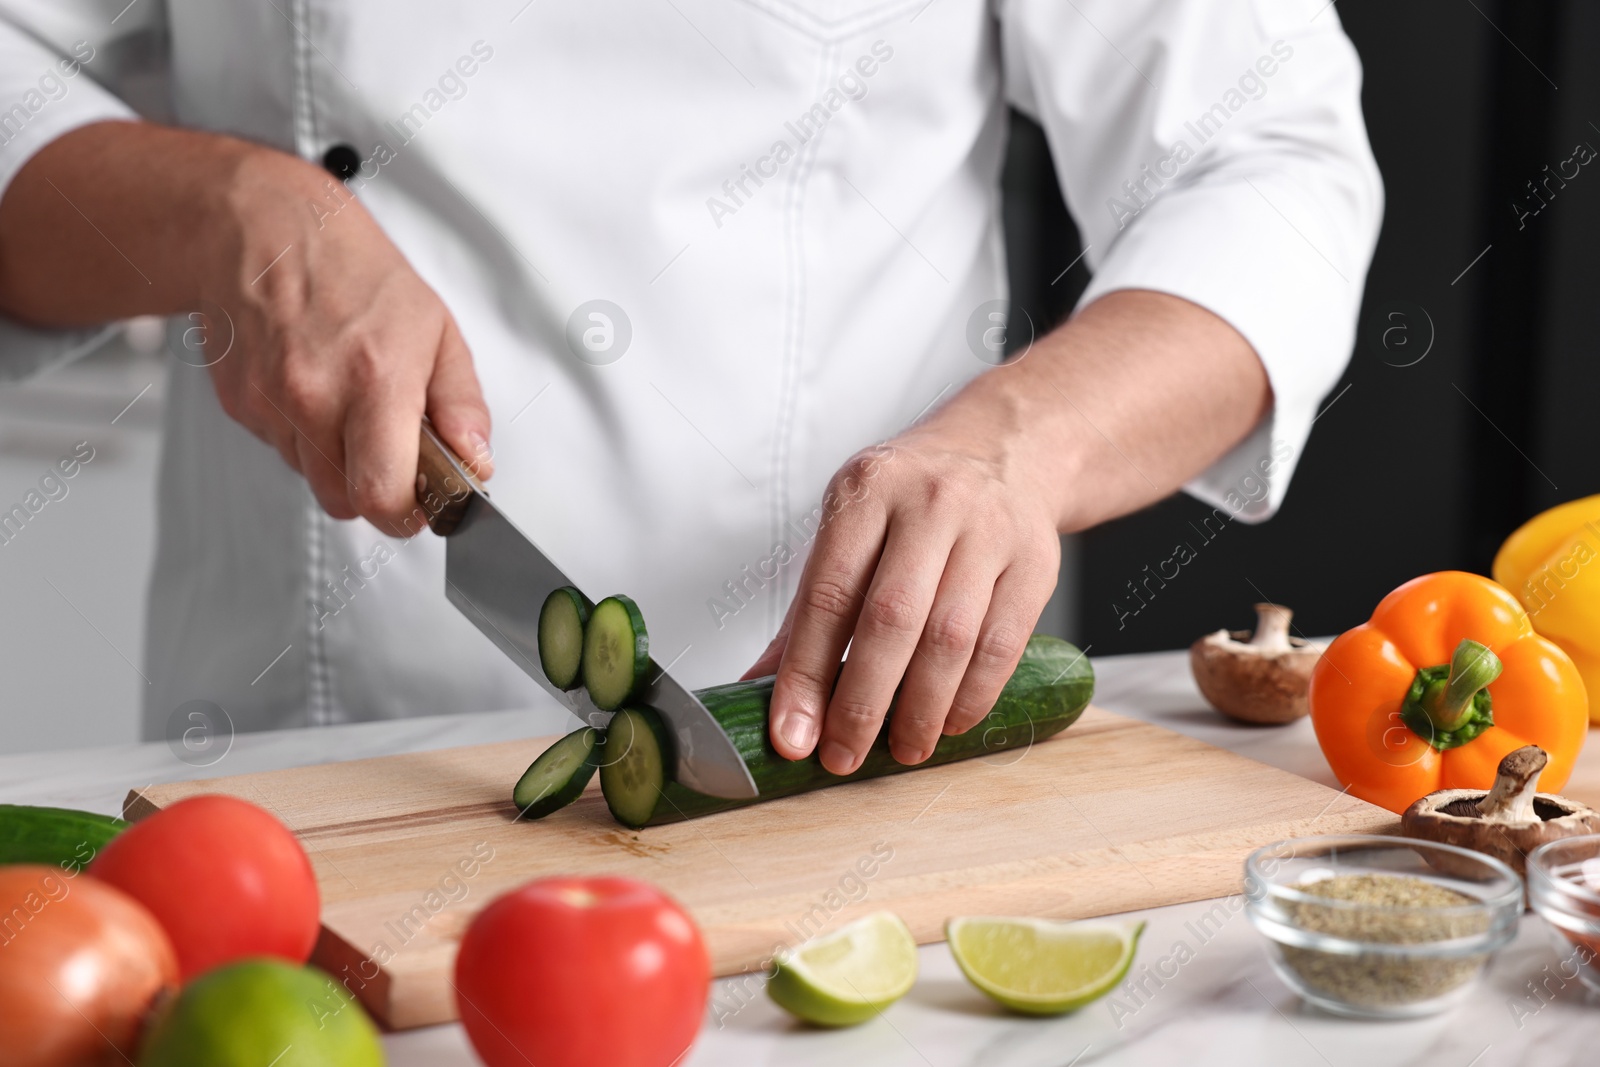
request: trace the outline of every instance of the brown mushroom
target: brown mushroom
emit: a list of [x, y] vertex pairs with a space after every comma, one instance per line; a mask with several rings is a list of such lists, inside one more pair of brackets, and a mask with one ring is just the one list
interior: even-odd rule
[[1289, 635], [1292, 610], [1276, 604], [1256, 604], [1257, 622], [1253, 637], [1248, 631], [1219, 630], [1196, 641], [1190, 648], [1191, 669], [1200, 691], [1216, 710], [1232, 719], [1257, 724], [1285, 724], [1307, 715], [1310, 676], [1323, 651], [1319, 645]]
[[[1402, 829], [1405, 835], [1479, 851], [1501, 860], [1521, 874], [1525, 874], [1525, 856], [1544, 843], [1568, 836], [1600, 832], [1600, 813], [1587, 805], [1555, 794], [1536, 792], [1539, 775], [1548, 761], [1548, 755], [1538, 746], [1528, 745], [1510, 752], [1501, 760], [1492, 790], [1450, 789], [1433, 792], [1413, 803], [1402, 815]], [[1436, 867], [1447, 861], [1431, 860]]]

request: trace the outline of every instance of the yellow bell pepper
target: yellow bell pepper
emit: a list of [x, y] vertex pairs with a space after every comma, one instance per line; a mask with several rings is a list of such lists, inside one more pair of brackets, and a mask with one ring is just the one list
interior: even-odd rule
[[1537, 515], [1514, 532], [1499, 549], [1491, 570], [1496, 581], [1513, 592], [1526, 610], [1535, 630], [1558, 645], [1575, 662], [1589, 695], [1590, 722], [1600, 722], [1600, 494], [1563, 504]]

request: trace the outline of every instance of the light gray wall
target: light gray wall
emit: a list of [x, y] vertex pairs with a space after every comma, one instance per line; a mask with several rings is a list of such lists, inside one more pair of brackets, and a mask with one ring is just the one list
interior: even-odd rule
[[0, 549], [0, 753], [131, 742], [138, 739], [145, 587], [153, 549], [154, 487], [163, 379], [160, 357], [136, 353], [121, 335], [94, 355], [17, 385], [0, 386], [0, 514], [26, 502], [28, 492], [82, 441], [94, 449], [93, 457], [72, 479], [45, 486], [60, 498], [48, 501]]

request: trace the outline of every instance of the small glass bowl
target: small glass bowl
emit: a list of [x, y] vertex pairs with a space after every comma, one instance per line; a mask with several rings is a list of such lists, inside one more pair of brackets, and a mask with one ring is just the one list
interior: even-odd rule
[[[1442, 1012], [1467, 997], [1491, 956], [1516, 936], [1523, 905], [1523, 882], [1511, 868], [1490, 856], [1448, 845], [1400, 837], [1351, 835], [1288, 839], [1252, 852], [1245, 864], [1247, 915], [1272, 944], [1268, 954], [1278, 976], [1303, 999], [1331, 1013], [1368, 1018], [1408, 1018]], [[1318, 896], [1304, 890], [1315, 882], [1346, 875], [1391, 875], [1417, 879], [1468, 897], [1470, 902], [1450, 906], [1378, 905]]]
[[1527, 861], [1529, 902], [1532, 909], [1545, 920], [1555, 937], [1563, 971], [1569, 979], [1574, 968], [1585, 987], [1600, 992], [1600, 915], [1600, 835], [1584, 835], [1557, 840], [1539, 847], [1529, 854]]

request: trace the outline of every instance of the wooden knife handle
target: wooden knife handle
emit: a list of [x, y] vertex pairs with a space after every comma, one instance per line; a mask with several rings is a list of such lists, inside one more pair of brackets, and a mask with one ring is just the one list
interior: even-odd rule
[[482, 484], [433, 430], [426, 418], [421, 425], [416, 488], [417, 503], [426, 515], [428, 524], [437, 535], [446, 536], [452, 533], [463, 517], [468, 502], [474, 493], [488, 494]]

